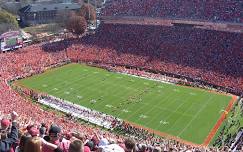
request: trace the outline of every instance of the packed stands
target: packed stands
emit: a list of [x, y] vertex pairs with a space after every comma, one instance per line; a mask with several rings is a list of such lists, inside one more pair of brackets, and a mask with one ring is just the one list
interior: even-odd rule
[[241, 94], [243, 90], [243, 53], [243, 44], [241, 43], [243, 39], [243, 34], [239, 33], [231, 33], [192, 28], [170, 27], [147, 25], [104, 24], [95, 35], [89, 36], [75, 42], [68, 48], [70, 57], [84, 61], [89, 62], [108, 63], [112, 64], [133, 66], [142, 68], [170, 73], [203, 81], [219, 86], [223, 86], [236, 93]]
[[174, 0], [176, 1], [166, 0], [113, 0], [111, 1], [107, 1], [102, 13], [103, 16], [143, 16], [152, 17], [169, 18], [180, 19], [197, 20], [201, 20], [217, 22], [227, 22], [242, 23], [243, 21], [242, 12], [242, 8], [243, 2], [235, 0], [231, 1], [206, 1], [200, 0], [192, 1]]
[[[50, 66], [67, 61], [65, 51], [57, 51], [57, 52], [50, 50], [47, 52], [42, 49], [41, 44], [33, 45], [19, 50], [15, 52], [11, 52], [6, 54], [0, 54], [1, 61], [1, 65], [0, 71], [1, 75], [0, 84], [0, 88], [1, 118], [4, 118], [2, 122], [2, 128], [7, 124], [7, 133], [11, 131], [11, 127], [10, 123], [6, 123], [6, 119], [10, 119], [8, 114], [13, 110], [17, 112], [19, 116], [18, 122], [20, 131], [18, 140], [17, 137], [16, 132], [1, 138], [1, 143], [6, 139], [11, 138], [11, 142], [7, 148], [16, 149], [26, 148], [27, 152], [29, 147], [33, 146], [35, 140], [37, 144], [41, 142], [44, 147], [46, 146], [52, 149], [60, 148], [59, 151], [64, 151], [65, 148], [71, 147], [73, 140], [69, 139], [72, 137], [77, 137], [83, 141], [85, 145], [83, 148], [88, 151], [96, 151], [101, 148], [105, 151], [115, 147], [122, 152], [126, 149], [126, 140], [122, 137], [107, 131], [103, 131], [99, 128], [92, 127], [87, 124], [81, 124], [63, 115], [58, 115], [54, 112], [48, 110], [44, 110], [38, 105], [33, 103], [26, 98], [28, 96], [22, 96], [11, 88], [8, 84], [8, 80], [29, 76], [37, 73], [41, 73]], [[138, 138], [139, 143], [135, 145], [134, 141], [132, 148], [136, 148], [136, 151], [140, 151], [144, 149], [148, 151], [159, 150], [183, 150], [202, 151], [206, 148], [199, 148], [183, 144], [176, 141], [156, 137], [150, 134], [143, 134], [143, 136], [147, 136], [146, 140]], [[66, 137], [62, 141], [63, 145], [55, 142], [60, 138], [53, 138], [57, 140], [53, 141], [52, 140], [53, 133], [58, 134], [58, 137]], [[36, 137], [39, 136], [44, 138], [44, 139], [49, 141], [47, 144], [46, 141]], [[133, 132], [138, 132], [143, 131], [135, 128]], [[209, 151], [217, 150], [217, 148], [208, 148]], [[49, 144], [49, 142], [55, 143], [58, 147]], [[130, 133], [131, 128], [124, 133]], [[49, 126], [52, 124], [56, 124], [59, 126]], [[51, 136], [51, 140], [47, 140], [49, 139], [48, 133]], [[0, 146], [0, 150], [4, 151], [2, 146]], [[14, 122], [12, 126], [16, 126]], [[20, 142], [18, 146], [18, 141]], [[12, 144], [13, 142], [17, 144]], [[22, 146], [26, 144], [26, 146]]]
[[[114, 65], [137, 67], [142, 69], [160, 72], [167, 74], [173, 74], [179, 77], [189, 78], [206, 82], [227, 88], [232, 92], [239, 94], [243, 93], [243, 53], [243, 43], [242, 45], [243, 35], [240, 33], [232, 33], [190, 28], [156, 26], [150, 25], [125, 25], [103, 24], [95, 35], [86, 36], [80, 39], [70, 39], [63, 42], [45, 43], [32, 45], [14, 52], [0, 54], [0, 89], [1, 117], [5, 117], [13, 110], [19, 114], [20, 126], [24, 132], [23, 135], [35, 137], [39, 134], [43, 137], [48, 133], [40, 134], [42, 133], [35, 130], [44, 127], [47, 131], [51, 124], [57, 124], [60, 129], [54, 128], [57, 130], [62, 130], [66, 133], [61, 135], [67, 139], [70, 139], [70, 135], [76, 136], [73, 130], [83, 133], [82, 138], [88, 150], [96, 151], [100, 148], [107, 149], [114, 147], [122, 151], [127, 148], [123, 143], [124, 137], [85, 124], [81, 124], [63, 115], [58, 115], [52, 111], [44, 110], [38, 105], [29, 101], [25, 96], [21, 96], [8, 85], [9, 80], [30, 76], [42, 72], [50, 67], [62, 63], [68, 63], [70, 59], [77, 62], [90, 62], [103, 65]], [[136, 137], [138, 144], [129, 144], [138, 151], [152, 151], [156, 149], [166, 151], [206, 151], [228, 151], [229, 147], [224, 147], [220, 150], [216, 148], [199, 148], [172, 140], [157, 137], [141, 129], [134, 128], [125, 124], [116, 128], [125, 134], [132, 135]], [[99, 140], [95, 140], [97, 136], [99, 136]], [[45, 141], [39, 140], [46, 145]], [[129, 141], [125, 140], [125, 145]], [[67, 106], [62, 103], [61, 106]], [[135, 69], [133, 72], [138, 73]], [[141, 135], [140, 138], [135, 136]]]

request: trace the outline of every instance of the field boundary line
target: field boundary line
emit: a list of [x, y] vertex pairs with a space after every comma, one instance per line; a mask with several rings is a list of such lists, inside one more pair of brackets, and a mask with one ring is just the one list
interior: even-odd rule
[[[212, 130], [211, 127], [208, 129], [211, 129], [210, 132], [206, 132], [208, 133], [204, 134], [208, 136], [201, 142], [197, 144], [190, 141], [185, 140], [180, 138], [175, 135], [171, 135], [167, 133], [161, 132], [156, 129], [147, 128], [146, 126], [141, 126], [135, 123], [132, 123], [128, 121], [126, 121], [130, 123], [128, 124], [136, 124], [133, 126], [139, 126], [139, 127], [149, 131], [149, 133], [151, 129], [151, 133], [155, 133], [155, 134], [173, 139], [189, 145], [204, 146], [208, 146], [209, 142], [210, 143], [220, 127], [227, 116], [228, 112], [230, 111], [233, 106], [235, 101], [237, 101], [237, 96], [232, 95], [221, 92], [216, 92], [218, 91], [203, 88], [188, 86], [181, 85], [173, 83], [174, 85], [178, 86], [202, 91], [203, 89], [205, 92], [206, 93], [219, 94], [223, 96], [227, 96], [232, 98], [230, 99], [232, 100], [228, 101], [228, 104], [223, 113], [219, 114], [220, 118], [219, 117], [218, 121], [216, 117], [217, 122], [214, 127], [212, 124]], [[51, 94], [44, 91], [41, 91], [37, 89], [32, 89], [24, 86], [22, 82], [16, 81], [12, 83], [22, 88], [24, 88], [32, 90], [36, 92], [46, 94]], [[67, 64], [60, 67], [52, 68], [53, 69], [48, 69], [42, 73], [41, 74], [49, 73], [53, 71], [55, 72], [56, 69], [60, 68], [64, 68], [68, 66], [75, 65], [77, 64]], [[24, 78], [25, 80], [33, 76], [31, 76], [27, 76], [29, 77]], [[135, 111], [139, 111], [140, 110], [139, 108]], [[159, 81], [159, 82], [164, 83], [163, 81]], [[40, 74], [35, 74], [34, 76], [37, 75], [39, 75]], [[58, 92], [62, 91], [60, 90], [56, 91]], [[117, 73], [120, 74], [124, 74], [122, 73]], [[113, 72], [111, 73], [115, 73], [117, 72]], [[128, 76], [132, 76], [134, 75], [130, 75]], [[151, 81], [155, 81], [157, 80], [153, 80]], [[130, 116], [131, 117], [132, 113]], [[206, 134], [209, 133], [208, 135]], [[215, 128], [216, 126], [216, 130]]]
[[32, 73], [34, 74], [20, 79], [19, 80], [15, 80], [13, 81], [18, 81], [24, 79], [28, 80], [29, 79], [32, 77], [38, 76], [39, 75], [43, 75], [41, 74], [45, 75], [49, 73], [53, 73], [51, 72], [58, 70], [60, 68], [66, 68], [64, 67], [74, 65], [77, 63], [67, 63], [69, 64], [65, 64], [60, 66], [54, 67], [49, 67], [48, 65], [47, 69], [45, 69], [40, 73]]
[[[184, 105], [184, 103], [181, 105], [181, 106], [178, 106], [179, 108], [177, 108], [177, 110], [174, 110], [174, 111], [173, 110], [169, 110], [168, 108], [161, 108], [161, 107], [153, 106], [152, 111], [153, 109], [159, 109], [164, 111], [167, 111], [173, 113], [179, 114], [183, 116], [186, 116], [186, 117], [193, 117], [193, 115], [187, 115], [187, 114], [185, 114], [183, 112], [177, 112], [178, 110], [182, 105]], [[143, 103], [143, 105], [147, 106], [146, 105], [149, 105], [149, 104], [145, 104]], [[151, 121], [147, 122], [147, 123], [150, 123]], [[142, 104], [142, 103], [141, 103]], [[170, 116], [170, 115], [169, 115]]]
[[[27, 87], [19, 81], [14, 81], [13, 84], [13, 86], [20, 87], [23, 89], [26, 89], [31, 91], [31, 90], [36, 92], [37, 93], [42, 93], [42, 94], [46, 92], [43, 92], [37, 89], [32, 89]], [[15, 90], [15, 89], [12, 88], [12, 90], [16, 91]], [[18, 91], [17, 90], [17, 92], [18, 92]]]
[[190, 88], [191, 89], [201, 91], [199, 90], [203, 91], [207, 91], [207, 92], [219, 95], [232, 96], [234, 96], [232, 94], [228, 94], [224, 92], [218, 92], [214, 90], [205, 88], [196, 87], [183, 85], [179, 84], [174, 84], [177, 86], [183, 87], [186, 88]]
[[[166, 100], [170, 99], [171, 95], [168, 96], [168, 98], [167, 96], [165, 101], [164, 99], [162, 103], [158, 103], [154, 105], [153, 105], [151, 109], [145, 112], [146, 115], [147, 113], [154, 110], [155, 109], [159, 109], [165, 111], [169, 111], [173, 113], [175, 112], [169, 110], [166, 108], [162, 108], [158, 105], [163, 103], [167, 101]], [[153, 118], [149, 120], [148, 120], [146, 124], [147, 124], [153, 121], [153, 119], [157, 118], [155, 117]], [[150, 104], [141, 103], [146, 106], [147, 105], [148, 105]], [[170, 92], [169, 94], [171, 94]], [[174, 99], [173, 97], [172, 99]]]
[[152, 129], [138, 124], [125, 120], [124, 121], [132, 126], [136, 127], [137, 128], [141, 128], [148, 131], [150, 133], [154, 134], [170, 139], [178, 141], [185, 144], [197, 147], [202, 147], [202, 145], [198, 144], [185, 140], [182, 139], [172, 135], [162, 132], [155, 130]]
[[222, 124], [223, 122], [226, 118], [228, 114], [232, 108], [234, 104], [237, 100], [237, 96], [232, 96], [232, 98], [222, 114], [221, 115], [220, 117], [214, 126], [211, 130], [207, 137], [205, 139], [203, 143], [203, 146], [208, 146], [209, 144], [212, 140], [215, 135]]
[[[177, 112], [179, 108], [189, 101], [190, 100], [185, 100], [185, 102], [183, 102], [183, 104], [177, 107], [175, 111], [170, 111], [176, 113], [177, 113], [179, 112]], [[184, 114], [188, 109], [187, 110], [179, 113], [179, 114], [185, 117], [185, 116], [188, 117], [194, 117], [190, 115], [185, 114], [187, 115]], [[173, 121], [175, 122], [171, 124], [173, 125], [171, 126], [170, 127], [168, 130], [167, 128], [166, 131], [170, 130], [171, 127], [172, 129], [172, 126], [174, 126], [176, 123], [181, 117], [175, 121]], [[165, 120], [168, 121], [168, 120], [172, 115], [173, 114], [169, 114], [166, 118]], [[194, 105], [192, 104], [194, 103], [190, 104], [190, 106]], [[159, 126], [155, 127], [158, 128], [158, 127]], [[188, 99], [188, 96], [187, 97]]]
[[201, 112], [205, 109], [212, 99], [212, 97], [197, 111], [197, 112], [194, 116], [189, 122], [190, 123], [186, 123], [188, 124], [181, 130], [183, 131], [179, 131], [181, 132], [176, 136], [179, 136], [183, 134], [184, 132], [191, 124], [198, 116]]
[[147, 80], [159, 82], [168, 84], [175, 85], [175, 83], [170, 82], [162, 80], [154, 79], [152, 78], [148, 78], [144, 76], [140, 76], [133, 74], [126, 73], [120, 72], [113, 71], [115, 72], [113, 73], [117, 73], [120, 74], [134, 77], [142, 79], [146, 79]]

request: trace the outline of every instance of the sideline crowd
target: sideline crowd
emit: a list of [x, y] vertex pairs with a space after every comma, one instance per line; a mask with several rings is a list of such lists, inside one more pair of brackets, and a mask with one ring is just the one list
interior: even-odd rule
[[[102, 151], [107, 152], [112, 150], [117, 152], [122, 151], [144, 152], [157, 151], [229, 151], [228, 147], [216, 148], [199, 148], [183, 144], [176, 141], [155, 137], [142, 131], [144, 137], [136, 139], [136, 142], [131, 139], [126, 139], [108, 131], [103, 131], [99, 128], [75, 122], [62, 115], [60, 116], [51, 111], [45, 111], [38, 105], [31, 102], [17, 93], [9, 87], [8, 81], [20, 77], [25, 77], [42, 72], [50, 66], [70, 60], [76, 61], [102, 63], [101, 64], [127, 65], [184, 75], [197, 79], [207, 81], [222, 86], [231, 88], [237, 92], [242, 92], [243, 88], [242, 68], [240, 68], [243, 62], [242, 46], [243, 34], [210, 31], [197, 29], [182, 29], [162, 27], [129, 25], [106, 25], [102, 25], [101, 29], [93, 36], [89, 36], [82, 39], [71, 39], [65, 42], [67, 46], [51, 44], [38, 44], [29, 46], [18, 50], [14, 52], [0, 54], [0, 102], [1, 116], [5, 118], [3, 122], [0, 149], [4, 147], [7, 149], [19, 149], [15, 151], [29, 152], [22, 147], [42, 146], [44, 152], [53, 151], [67, 151], [76, 146], [83, 151]], [[139, 134], [141, 130], [135, 128], [131, 131], [130, 126], [126, 133], [134, 135]], [[19, 136], [16, 135], [16, 127], [15, 121], [17, 116], [17, 112], [19, 116]], [[4, 141], [11, 137], [11, 141], [8, 145]], [[13, 111], [17, 111], [12, 113], [12, 117], [6, 116]], [[72, 135], [79, 138], [72, 140]]]
[[92, 62], [101, 64], [122, 65], [169, 73], [183, 77], [187, 77], [199, 81], [203, 81], [214, 85], [221, 86], [234, 93], [242, 96], [243, 88], [243, 53], [243, 33], [237, 33], [223, 32], [192, 28], [170, 27], [158, 26], [150, 25], [102, 24], [96, 34], [84, 37], [83, 39], [72, 40], [67, 43], [71, 44], [68, 48], [68, 55], [73, 61]]
[[242, 10], [242, 1], [201, 1], [203, 0], [188, 1], [176, 0], [178, 1], [164, 0], [148, 0], [144, 1], [138, 0], [116, 0], [112, 1], [107, 1], [103, 10], [102, 11], [102, 15], [107, 16], [143, 16], [154, 17], [184, 19], [204, 20], [218, 22], [228, 22], [243, 23]]

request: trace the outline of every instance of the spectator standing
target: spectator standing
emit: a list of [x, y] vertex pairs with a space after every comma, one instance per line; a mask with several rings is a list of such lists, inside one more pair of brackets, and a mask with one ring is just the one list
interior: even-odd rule
[[11, 131], [9, 135], [6, 139], [2, 140], [0, 140], [0, 152], [6, 152], [10, 151], [12, 147], [11, 146], [17, 141], [18, 137], [17, 121], [18, 114], [16, 112], [12, 112], [11, 117], [12, 124]]
[[[50, 128], [49, 133], [49, 137], [50, 141], [47, 142], [49, 142], [56, 145], [61, 149], [64, 151], [62, 152], [68, 152], [69, 147], [70, 143], [70, 142], [71, 141], [67, 140], [61, 136], [61, 128], [55, 125], [52, 125]], [[53, 152], [53, 150], [48, 148], [48, 146], [43, 146], [43, 152]]]

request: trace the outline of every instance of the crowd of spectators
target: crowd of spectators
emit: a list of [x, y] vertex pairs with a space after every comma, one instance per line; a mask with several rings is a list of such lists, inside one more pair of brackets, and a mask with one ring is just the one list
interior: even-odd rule
[[[29, 124], [37, 126], [37, 124], [40, 124], [40, 119], [43, 123], [51, 125], [55, 123], [59, 125], [59, 127], [68, 132], [70, 132], [74, 129], [84, 133], [88, 140], [95, 134], [101, 131], [99, 128], [94, 128], [86, 124], [82, 125], [69, 119], [65, 115], [59, 116], [54, 112], [42, 110], [39, 105], [31, 103], [31, 102], [21, 96], [16, 92], [8, 85], [8, 81], [19, 77], [24, 77], [29, 76], [33, 74], [40, 73], [47, 69], [48, 67], [67, 60], [66, 56], [64, 51], [58, 52], [46, 52], [42, 49], [41, 44], [36, 45], [32, 45], [14, 52], [5, 53], [0, 55], [0, 90], [1, 116], [5, 115], [9, 113], [14, 110], [20, 115], [19, 120], [19, 124], [21, 128], [25, 128]], [[123, 139], [119, 136], [117, 136], [108, 132], [106, 132], [103, 134], [109, 136], [109, 139], [119, 140]], [[5, 116], [6, 120], [9, 117]], [[0, 151], [6, 152], [1, 149]]]
[[173, 1], [169, 0], [114, 0], [110, 1], [107, 1], [106, 5], [102, 11], [102, 15], [107, 16], [140, 16], [155, 17], [168, 18], [185, 19], [202, 20], [218, 22], [229, 22], [242, 23], [243, 21], [242, 12], [242, 8], [243, 2], [234, 0], [235, 1], [206, 1], [202, 0], [190, 1], [177, 0]]
[[124, 74], [133, 75], [131, 76], [136, 76], [152, 80], [157, 81], [169, 83], [173, 83], [173, 84], [177, 83], [181, 81], [180, 79], [174, 78], [164, 75], [162, 75], [158, 73], [154, 73], [142, 70], [130, 68], [127, 68], [123, 66], [115, 66], [113, 67], [109, 67], [109, 70], [120, 73]]
[[[86, 134], [76, 131], [64, 132], [60, 126], [53, 124], [50, 126], [44, 123], [37, 123], [33, 124], [32, 122], [28, 121], [23, 122], [19, 123], [20, 120], [22, 120], [20, 115], [13, 111], [11, 114], [11, 118], [7, 119], [5, 115], [1, 115], [2, 119], [1, 120], [1, 130], [0, 151], [3, 152], [64, 152], [86, 152], [95, 151], [99, 152], [103, 151], [110, 152], [108, 151], [119, 152], [125, 152], [125, 150], [132, 150], [135, 146], [135, 141], [131, 139], [127, 138], [127, 139], [123, 141], [119, 141], [119, 144], [105, 134], [97, 132], [90, 136], [87, 136]], [[116, 149], [113, 148], [116, 147]]]
[[[105, 128], [110, 129], [115, 127], [116, 123], [119, 123], [120, 120], [119, 119], [109, 115], [104, 114], [104, 113], [93, 110], [70, 102], [62, 99], [51, 96], [44, 96], [40, 98], [39, 97], [39, 102], [43, 104], [53, 108], [64, 112], [67, 113], [70, 118], [80, 118], [91, 123], [96, 124]], [[93, 101], [93, 100], [90, 102], [96, 102], [95, 100]]]
[[103, 24], [95, 35], [88, 36], [73, 43], [68, 49], [68, 56], [73, 60], [78, 60], [86, 62], [92, 62], [121, 65], [125, 65], [135, 67], [176, 74], [176, 75], [185, 76], [197, 80], [204, 81], [219, 86], [225, 87], [238, 94], [242, 94], [243, 90], [243, 53], [242, 55], [243, 49], [243, 34], [239, 33], [235, 33], [215, 31], [194, 28], [172, 27], [157, 26], [149, 25]]
[[[230, 144], [231, 149], [237, 149], [239, 145], [243, 145], [243, 128], [241, 122], [241, 120], [243, 116], [243, 99], [242, 99], [237, 102], [231, 112], [227, 117], [228, 117], [228, 120], [222, 128], [222, 129], [219, 133], [218, 139], [214, 141], [213, 145], [223, 145], [227, 142], [229, 146]], [[233, 129], [238, 129], [238, 132], [236, 133], [229, 131]], [[228, 134], [225, 134], [226, 133]]]
[[[237, 92], [242, 92], [243, 88], [242, 68], [243, 62], [242, 45], [243, 35], [239, 33], [232, 33], [212, 31], [207, 30], [170, 27], [131, 25], [117, 25], [108, 24], [102, 25], [95, 35], [88, 36], [81, 39], [74, 39], [66, 40], [64, 44], [62, 42], [53, 44], [44, 43], [29, 46], [13, 52], [0, 54], [0, 102], [1, 116], [8, 114], [14, 110], [19, 114], [19, 128], [22, 128], [22, 133], [19, 137], [20, 142], [19, 147], [21, 147], [21, 141], [25, 141], [29, 144], [41, 143], [54, 150], [65, 150], [70, 149], [71, 145], [87, 145], [82, 148], [93, 151], [113, 149], [120, 149], [116, 151], [128, 151], [124, 145], [118, 146], [118, 143], [123, 143], [124, 138], [108, 131], [103, 131], [97, 127], [92, 127], [87, 124], [80, 124], [67, 118], [65, 115], [58, 115], [52, 111], [45, 111], [37, 104], [31, 102], [17, 93], [8, 85], [8, 81], [17, 78], [25, 77], [42, 72], [51, 66], [71, 60], [76, 61], [89, 62], [114, 65], [126, 65], [148, 69], [173, 73], [180, 75], [185, 75], [192, 78], [199, 79], [222, 86], [231, 88]], [[128, 134], [136, 136], [142, 132], [143, 136], [137, 139], [140, 144], [128, 144], [130, 150], [134, 148], [138, 151], [160, 151], [161, 148], [164, 151], [218, 151], [218, 148], [198, 148], [180, 143], [173, 140], [163, 139], [154, 137], [143, 130], [135, 128], [121, 126], [120, 128]], [[81, 139], [72, 144], [72, 140], [69, 140], [71, 135], [80, 137], [73, 130], [84, 133]], [[59, 144], [59, 137], [65, 137], [68, 144]], [[57, 124], [53, 131], [51, 124]], [[5, 138], [1, 138], [2, 141], [10, 136], [5, 134]], [[92, 138], [98, 138], [99, 135], [100, 140], [96, 141]], [[105, 140], [105, 144], [100, 145], [98, 144]], [[37, 136], [43, 137], [45, 140], [35, 137]], [[65, 131], [65, 134], [61, 134], [61, 130]], [[227, 151], [227, 148], [220, 150]], [[44, 124], [40, 125], [40, 120]], [[13, 141], [17, 141], [16, 136]], [[4, 130], [12, 131], [5, 128]], [[11, 143], [12, 148], [15, 146]], [[142, 73], [148, 76], [147, 73]], [[128, 143], [135, 143], [130, 141]]]
[[[100, 131], [86, 133], [76, 129], [68, 132], [63, 130], [61, 127], [55, 124], [49, 125], [42, 123], [38, 122], [34, 123], [30, 120], [24, 121], [22, 117], [13, 111], [8, 119], [6, 115], [1, 115], [1, 128], [0, 151], [3, 152], [69, 152], [132, 152], [146, 152], [179, 151], [197, 152], [202, 151], [219, 151], [218, 149], [214, 148], [207, 149], [201, 148], [197, 148], [174, 141], [166, 140], [158, 140], [158, 142], [151, 145], [148, 138], [147, 138], [145, 143], [136, 143], [133, 138], [127, 138], [120, 140], [117, 138], [111, 138], [110, 134]], [[137, 130], [137, 132], [141, 132], [141, 130], [135, 128], [133, 129], [131, 128], [127, 130]], [[224, 147], [224, 148], [220, 150], [228, 151], [228, 148]]]

